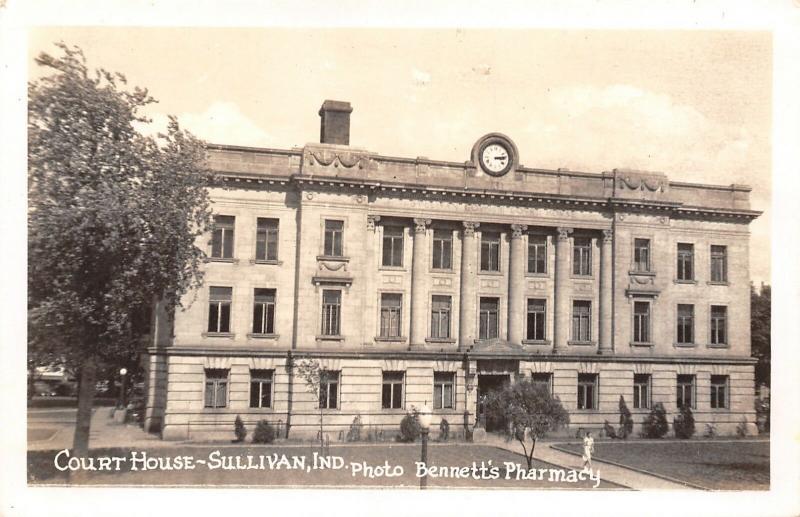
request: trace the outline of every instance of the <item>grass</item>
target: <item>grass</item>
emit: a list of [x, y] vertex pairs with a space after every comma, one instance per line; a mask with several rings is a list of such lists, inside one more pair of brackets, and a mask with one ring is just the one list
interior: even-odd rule
[[[158, 486], [192, 485], [221, 486], [227, 485], [273, 487], [352, 487], [417, 488], [419, 483], [414, 462], [419, 460], [420, 445], [393, 445], [332, 446], [329, 455], [341, 457], [346, 467], [363, 462], [373, 466], [381, 465], [402, 466], [404, 473], [397, 477], [366, 477], [359, 474], [353, 475], [353, 468], [314, 470], [210, 470], [207, 465], [197, 465], [194, 470], [164, 470], [130, 471], [130, 461], [123, 463], [120, 472], [91, 472], [84, 483], [99, 485]], [[480, 466], [481, 462], [502, 468], [504, 461], [526, 465], [522, 455], [493, 447], [477, 445], [447, 445], [429, 444], [428, 465], [470, 467], [475, 462]], [[219, 450], [223, 456], [240, 456], [245, 463], [247, 455], [273, 455], [304, 456], [308, 465], [312, 464], [315, 447], [296, 447], [244, 445], [223, 447], [205, 446], [178, 446], [134, 452], [163, 457], [191, 456], [197, 459], [208, 459], [210, 453]], [[535, 480], [504, 479], [506, 471], [500, 470], [500, 479], [428, 478], [428, 486], [434, 488], [572, 489], [591, 488], [594, 483], [590, 480], [576, 483]], [[30, 484], [64, 484], [69, 482], [66, 473], [57, 471], [54, 465], [54, 457], [57, 451], [28, 451], [28, 480]], [[110, 456], [131, 457], [131, 448], [92, 450], [91, 457]], [[559, 468], [543, 462], [534, 461], [534, 468]], [[604, 489], [625, 488], [602, 481], [599, 488]]]
[[[768, 490], [770, 481], [769, 441], [696, 441], [595, 442], [595, 460], [606, 460], [684, 481], [713, 490]], [[570, 444], [561, 446], [573, 452], [582, 453], [582, 444]]]

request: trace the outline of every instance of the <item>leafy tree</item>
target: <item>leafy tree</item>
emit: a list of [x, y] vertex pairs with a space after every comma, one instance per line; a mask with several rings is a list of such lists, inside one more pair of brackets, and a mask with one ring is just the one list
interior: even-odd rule
[[171, 117], [166, 134], [148, 138], [137, 133], [133, 124], [149, 122], [139, 111], [154, 101], [144, 88], [127, 89], [125, 77], [102, 69], [90, 72], [81, 49], [61, 44], [59, 57], [41, 53], [35, 62], [53, 73], [29, 84], [28, 158], [29, 166], [28, 304], [29, 310], [29, 353], [34, 360], [60, 361], [79, 372], [78, 412], [74, 442], [75, 455], [86, 455], [89, 444], [90, 417], [97, 369], [105, 365], [123, 366], [134, 362], [149, 330], [149, 318], [154, 302], [160, 299], [169, 313], [179, 306], [182, 294], [202, 284], [201, 264], [205, 253], [194, 244], [209, 229], [211, 218], [207, 188], [215, 178], [205, 166], [205, 145], [180, 128], [176, 119]]
[[[506, 433], [520, 442], [526, 457], [528, 468], [532, 468], [532, 461], [537, 439], [545, 437], [549, 433], [569, 424], [569, 415], [557, 398], [552, 397], [549, 390], [545, 387], [534, 383], [529, 379], [523, 379], [512, 385], [507, 386], [501, 390], [489, 392], [485, 404], [485, 410], [488, 418], [495, 418], [507, 422]], [[526, 446], [530, 440], [530, 451]]]
[[633, 431], [633, 426], [634, 424], [632, 415], [625, 402], [624, 397], [620, 394], [619, 405], [620, 418], [619, 420], [620, 426], [618, 434], [619, 438], [626, 439]]
[[770, 375], [771, 355], [771, 287], [763, 284], [759, 293], [751, 287], [751, 342], [752, 356], [758, 359], [755, 369], [755, 379], [757, 385], [765, 384], [770, 387], [771, 379]]
[[313, 359], [304, 359], [297, 364], [298, 375], [305, 381], [307, 389], [315, 396], [319, 410], [319, 431], [320, 447], [324, 448], [323, 405], [321, 399], [322, 388], [326, 383], [331, 373], [321, 366], [317, 360]]

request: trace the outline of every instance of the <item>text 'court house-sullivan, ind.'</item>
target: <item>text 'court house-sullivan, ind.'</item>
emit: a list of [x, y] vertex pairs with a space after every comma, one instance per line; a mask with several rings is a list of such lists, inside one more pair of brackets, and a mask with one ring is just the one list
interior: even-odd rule
[[[750, 356], [749, 223], [761, 213], [750, 209], [750, 187], [672, 182], [662, 173], [615, 169], [600, 174], [524, 167], [513, 139], [495, 132], [480, 137], [463, 163], [384, 156], [349, 145], [350, 103], [326, 100], [320, 110], [320, 142], [288, 150], [208, 145], [209, 165], [219, 173], [220, 184], [211, 189], [215, 219], [214, 231], [198, 243], [208, 251], [204, 287], [183, 297], [186, 308], [172, 317], [157, 307], [151, 343], [144, 358], [147, 392], [146, 429], [161, 432], [164, 439], [229, 439], [236, 414], [249, 426], [265, 419], [278, 426], [282, 437], [314, 437], [318, 431], [321, 407], [331, 441], [343, 436], [357, 415], [364, 426], [394, 435], [405, 412], [426, 403], [434, 410], [433, 427], [446, 418], [454, 435], [482, 424], [481, 394], [526, 377], [547, 386], [570, 413], [570, 431], [602, 427], [603, 421], [617, 422], [619, 397], [624, 396], [638, 426], [655, 403], [663, 403], [671, 419], [681, 405], [690, 405], [699, 426], [713, 422], [719, 434], [733, 434], [744, 419], [754, 433], [754, 361]], [[299, 360], [316, 359], [327, 372], [318, 398], [296, 373]]]

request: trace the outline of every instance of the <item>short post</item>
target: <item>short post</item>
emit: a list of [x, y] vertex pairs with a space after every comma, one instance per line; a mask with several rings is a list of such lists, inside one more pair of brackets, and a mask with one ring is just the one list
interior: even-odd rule
[[418, 418], [420, 426], [422, 443], [421, 450], [421, 461], [425, 467], [424, 474], [420, 479], [420, 489], [424, 491], [427, 487], [427, 451], [429, 431], [432, 416], [431, 411], [426, 402], [420, 409], [418, 413]]
[[125, 402], [126, 380], [127, 369], [123, 367], [119, 371], [121, 378], [121, 387], [120, 391], [118, 395], [118, 400], [117, 407], [124, 409], [126, 406]]

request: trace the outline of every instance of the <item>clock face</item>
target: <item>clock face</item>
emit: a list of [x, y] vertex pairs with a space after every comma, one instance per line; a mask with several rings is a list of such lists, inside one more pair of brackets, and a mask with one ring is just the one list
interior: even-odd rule
[[480, 157], [481, 164], [485, 171], [489, 173], [499, 174], [507, 170], [511, 164], [511, 157], [507, 148], [497, 143], [491, 143], [482, 149]]

